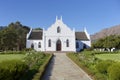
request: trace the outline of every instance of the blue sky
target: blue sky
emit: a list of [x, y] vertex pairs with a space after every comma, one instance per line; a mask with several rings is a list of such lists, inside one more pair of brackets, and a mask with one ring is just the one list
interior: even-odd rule
[[19, 21], [23, 24], [29, 26], [33, 28], [39, 27], [47, 29], [49, 27], [55, 22], [55, 19], [56, 15], [60, 17], [61, 15], [63, 18], [63, 22], [68, 25], [71, 29], [74, 28], [78, 31], [81, 31], [86, 27], [89, 33], [92, 34], [97, 32], [105, 28], [120, 24], [120, 0], [0, 0], [0, 26], [4, 26], [10, 24], [8, 23]]

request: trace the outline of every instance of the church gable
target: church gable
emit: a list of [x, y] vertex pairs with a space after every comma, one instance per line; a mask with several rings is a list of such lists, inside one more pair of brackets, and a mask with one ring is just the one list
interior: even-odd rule
[[48, 30], [45, 32], [50, 35], [50, 34], [53, 35], [68, 35], [74, 32], [67, 26], [67, 25], [63, 23], [62, 18], [61, 16], [61, 19], [56, 18], [56, 20], [54, 24], [50, 27], [49, 26]]

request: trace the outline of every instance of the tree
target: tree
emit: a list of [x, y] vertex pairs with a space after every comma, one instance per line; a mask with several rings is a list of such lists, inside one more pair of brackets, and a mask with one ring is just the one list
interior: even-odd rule
[[2, 48], [2, 32], [0, 30], [0, 51]]
[[112, 36], [109, 36], [105, 38], [103, 47], [108, 48], [111, 50], [111, 48], [116, 48], [116, 47], [119, 43], [120, 42], [116, 40], [118, 36], [114, 35], [110, 35]]
[[104, 38], [98, 40], [92, 44], [93, 48], [105, 48], [109, 49], [110, 52], [112, 48], [120, 48], [120, 36], [116, 35], [111, 35], [109, 36], [108, 36]]
[[7, 50], [13, 50], [13, 48], [16, 48], [17, 38], [17, 34], [15, 30], [15, 29], [9, 27], [9, 28], [6, 29], [2, 31], [3, 33], [2, 40], [4, 49]]
[[4, 29], [0, 31], [0, 49], [3, 50], [14, 50], [12, 49], [20, 50], [24, 49], [26, 46], [26, 34], [29, 32], [30, 28], [26, 26], [24, 26], [18, 21], [15, 23], [10, 23], [7, 28]]
[[43, 30], [40, 28], [36, 28], [33, 30]]
[[116, 43], [116, 48], [120, 49], [120, 36], [116, 36], [118, 37], [115, 39], [117, 44]]
[[104, 39], [100, 39], [98, 40], [92, 44], [92, 47], [95, 48], [103, 48], [103, 45]]

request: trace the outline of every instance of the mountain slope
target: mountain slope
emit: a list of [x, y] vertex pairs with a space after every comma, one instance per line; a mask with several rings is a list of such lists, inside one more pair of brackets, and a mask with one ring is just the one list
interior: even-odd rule
[[98, 39], [102, 38], [106, 36], [113, 35], [120, 35], [120, 25], [117, 25], [115, 26], [101, 30], [101, 31], [92, 35], [91, 36], [91, 40], [94, 41]]
[[0, 30], [2, 30], [6, 28], [8, 26], [0, 26]]

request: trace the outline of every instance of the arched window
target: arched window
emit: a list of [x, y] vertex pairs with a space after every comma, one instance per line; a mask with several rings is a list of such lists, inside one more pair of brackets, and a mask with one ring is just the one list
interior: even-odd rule
[[79, 48], [79, 42], [76, 42], [76, 48]]
[[66, 47], [69, 47], [69, 40], [67, 38], [66, 43]]
[[58, 25], [57, 29], [57, 33], [60, 33], [61, 31], [60, 27]]
[[32, 42], [31, 47], [33, 50], [34, 48], [34, 44]]
[[51, 39], [49, 39], [48, 42], [48, 47], [51, 47]]
[[41, 42], [38, 43], [38, 48], [41, 48]]

